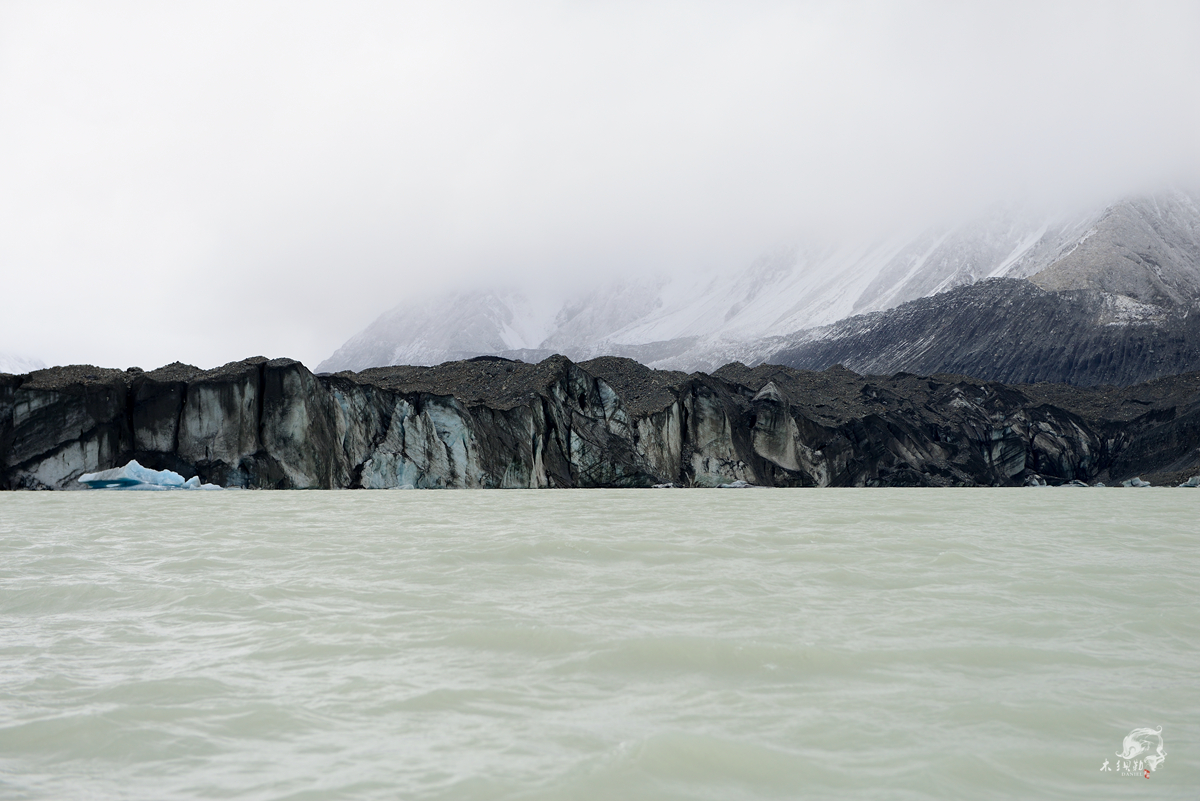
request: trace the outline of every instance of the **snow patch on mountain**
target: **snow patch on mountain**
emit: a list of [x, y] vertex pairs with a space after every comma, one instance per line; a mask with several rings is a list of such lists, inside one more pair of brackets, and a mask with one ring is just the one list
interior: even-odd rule
[[0, 352], [0, 373], [19, 375], [46, 368], [46, 365], [40, 360], [32, 357], [6, 352]]
[[[1135, 304], [1113, 304], [1111, 318], [1125, 320], [1150, 313], [1140, 307], [1157, 299], [1200, 295], [1200, 207], [1190, 195], [1175, 192], [1152, 198], [1133, 199], [1072, 215], [1048, 215], [1017, 207], [998, 208], [984, 217], [959, 225], [930, 229], [918, 235], [842, 245], [794, 246], [767, 252], [740, 270], [604, 281], [572, 294], [544, 290], [536, 297], [527, 289], [470, 290], [403, 304], [379, 318], [317, 368], [329, 371], [395, 364], [427, 364], [491, 354], [531, 361], [557, 352], [581, 360], [603, 355], [627, 356], [659, 369], [707, 370], [735, 359], [752, 362], [768, 353], [773, 339], [787, 336], [791, 342], [822, 334], [814, 330], [855, 315], [874, 313], [990, 278], [1053, 278], [1057, 289], [1098, 288], [1133, 298]], [[1110, 288], [1085, 267], [1099, 256], [1107, 259], [1101, 273], [1136, 273], [1136, 279], [1109, 280]]]

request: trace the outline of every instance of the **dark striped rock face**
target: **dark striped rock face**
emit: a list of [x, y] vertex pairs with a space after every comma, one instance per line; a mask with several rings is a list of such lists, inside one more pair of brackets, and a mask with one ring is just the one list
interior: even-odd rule
[[254, 358], [205, 372], [179, 363], [147, 373], [74, 366], [0, 378], [0, 486], [7, 489], [77, 489], [80, 474], [116, 467], [136, 458], [143, 465], [226, 486], [253, 488], [484, 488], [712, 486], [737, 482], [769, 486], [1021, 485], [1037, 476], [1050, 483], [1116, 481], [1141, 474], [1193, 472], [1200, 463], [1200, 375], [1190, 374], [1123, 389], [1089, 389], [1060, 385], [1011, 386], [956, 376], [861, 376], [840, 367], [819, 372], [732, 363], [710, 375], [655, 371], [626, 359], [607, 357], [578, 364], [560, 356], [535, 364], [487, 358], [430, 367], [396, 367], [317, 376], [297, 361]]
[[891, 374], [899, 370], [924, 374], [951, 373], [1010, 383], [1069, 383], [1084, 386], [1125, 386], [1200, 369], [1200, 307], [1165, 307], [1144, 305], [1131, 299], [1090, 290], [1047, 292], [1025, 280], [995, 279], [915, 301], [889, 311], [849, 318], [833, 325], [782, 339], [766, 349], [766, 361], [816, 371], [837, 363], [862, 373]]

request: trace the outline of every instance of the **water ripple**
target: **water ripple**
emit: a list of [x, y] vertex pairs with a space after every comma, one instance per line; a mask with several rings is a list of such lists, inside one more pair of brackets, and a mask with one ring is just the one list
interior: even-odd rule
[[684, 798], [1126, 798], [1143, 784], [1099, 770], [1134, 726], [1162, 726], [1169, 757], [1145, 787], [1180, 797], [1200, 783], [1199, 663], [1200, 494], [1182, 490], [892, 490], [212, 493], [206, 494], [0, 494], [0, 793], [3, 798], [475, 799]]

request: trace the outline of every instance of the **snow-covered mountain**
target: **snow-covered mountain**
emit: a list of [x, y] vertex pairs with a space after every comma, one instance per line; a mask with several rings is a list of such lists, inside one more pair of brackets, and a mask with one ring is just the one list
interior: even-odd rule
[[1091, 289], [1131, 298], [1143, 303], [1166, 307], [1193, 304], [1200, 296], [1200, 196], [1175, 191], [1152, 197], [1132, 199], [1106, 208], [1070, 249], [1031, 279], [1045, 290]]
[[476, 290], [446, 294], [427, 302], [404, 304], [386, 313], [348, 341], [317, 368], [322, 371], [355, 370], [397, 364], [428, 365], [485, 354], [538, 347], [554, 330], [555, 304], [534, 303], [527, 294], [518, 290], [494, 291]]
[[1052, 291], [1087, 288], [1123, 294], [1145, 303], [1189, 303], [1200, 298], [1200, 205], [1192, 194], [1174, 192], [1147, 198], [1136, 198], [1069, 216], [1047, 216], [1020, 209], [1002, 209], [969, 223], [926, 231], [918, 236], [840, 246], [787, 248], [764, 255], [742, 270], [608, 283], [568, 297], [543, 297], [535, 302], [522, 290], [455, 292], [425, 302], [404, 304], [379, 318], [319, 366], [319, 371], [356, 370], [393, 364], [426, 364], [490, 354], [533, 361], [557, 352], [579, 360], [607, 354], [629, 356], [653, 367], [692, 370], [713, 368], [735, 359], [753, 363], [771, 351], [772, 340], [864, 313], [880, 311], [992, 277], [1027, 278]]
[[0, 373], [20, 375], [47, 367], [40, 359], [0, 351]]

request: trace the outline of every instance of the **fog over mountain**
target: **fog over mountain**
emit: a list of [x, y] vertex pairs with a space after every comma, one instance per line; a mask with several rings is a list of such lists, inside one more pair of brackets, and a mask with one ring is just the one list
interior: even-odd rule
[[44, 363], [37, 359], [15, 354], [5, 353], [0, 353], [0, 373], [21, 374], [26, 373], [46, 367]]
[[[432, 318], [454, 336], [493, 331], [497, 345], [559, 349], [584, 345], [602, 328], [619, 344], [785, 332], [888, 306], [967, 279], [938, 269], [962, 246], [989, 275], [1030, 236], [1050, 249], [1075, 237], [1073, 226], [1122, 198], [1200, 185], [1200, 7], [1193, 3], [800, 3], [757, 0], [735, 3], [391, 2], [103, 3], [13, 0], [0, 7], [0, 349], [52, 362], [152, 367], [178, 360], [209, 367], [252, 354], [291, 355], [315, 366], [387, 310], [458, 292], [458, 302]], [[1081, 261], [1044, 280], [1075, 281]]]
[[[627, 355], [656, 368], [709, 371], [735, 358], [754, 365], [788, 348], [793, 361], [800, 343], [840, 336], [854, 328], [852, 323], [809, 332], [852, 316], [882, 311], [991, 278], [1025, 279], [1052, 293], [1083, 289], [1097, 293], [1106, 319], [1153, 320], [1169, 307], [1191, 308], [1200, 298], [1200, 195], [1179, 190], [1132, 198], [1074, 215], [1039, 215], [1026, 208], [1002, 208], [963, 225], [930, 229], [912, 238], [883, 240], [859, 247], [787, 249], [762, 257], [742, 270], [668, 278], [608, 281], [571, 297], [534, 299], [518, 290], [451, 292], [434, 299], [405, 304], [380, 317], [319, 367], [329, 371], [401, 364], [431, 364], [488, 354], [535, 360], [558, 352], [579, 360], [607, 354]], [[847, 364], [906, 370], [915, 353], [897, 351], [889, 362], [882, 354], [902, 344], [894, 338], [862, 343], [869, 353], [843, 347], [818, 358], [823, 368], [834, 351]], [[940, 333], [940, 341], [959, 340], [971, 348], [969, 318]], [[1012, 313], [1008, 325], [1028, 329], [1036, 337], [1050, 334]], [[955, 312], [932, 303], [924, 305], [932, 319]], [[1023, 380], [1019, 369], [1003, 380]], [[1011, 331], [997, 329], [996, 336], [1010, 337]]]

